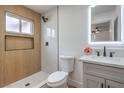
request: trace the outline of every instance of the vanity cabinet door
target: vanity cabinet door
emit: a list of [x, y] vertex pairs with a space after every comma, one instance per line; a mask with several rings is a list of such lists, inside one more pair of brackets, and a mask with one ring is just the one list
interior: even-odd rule
[[117, 82], [109, 80], [106, 80], [106, 88], [124, 88], [124, 84], [122, 83]]
[[83, 83], [84, 81], [83, 85], [84, 83], [83, 87], [86, 88], [104, 88], [105, 86], [105, 80], [102, 78], [101, 78], [94, 76], [86, 74], [84, 74], [84, 78]]

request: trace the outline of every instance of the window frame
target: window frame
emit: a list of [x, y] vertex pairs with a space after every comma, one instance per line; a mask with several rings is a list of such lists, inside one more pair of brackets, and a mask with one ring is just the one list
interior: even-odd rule
[[[5, 12], [5, 32], [9, 34], [13, 34], [24, 35], [34, 35], [34, 21], [28, 18], [23, 17], [9, 12]], [[7, 20], [6, 22], [6, 16], [12, 17], [18, 19], [19, 19], [19, 32], [11, 31], [6, 30], [6, 24]], [[22, 20], [28, 22], [30, 22], [31, 23], [30, 28], [30, 30], [31, 28], [30, 33], [28, 33], [22, 32]]]

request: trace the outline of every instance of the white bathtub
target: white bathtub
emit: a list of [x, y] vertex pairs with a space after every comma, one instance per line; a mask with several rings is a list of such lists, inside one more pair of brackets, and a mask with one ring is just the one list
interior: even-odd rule
[[[21, 80], [15, 82], [4, 87], [7, 88], [41, 88], [39, 87], [43, 88], [41, 87], [46, 87], [47, 79], [47, 78], [49, 74], [45, 72], [41, 71], [39, 72], [34, 74]], [[27, 86], [26, 87], [26, 85], [27, 85]]]

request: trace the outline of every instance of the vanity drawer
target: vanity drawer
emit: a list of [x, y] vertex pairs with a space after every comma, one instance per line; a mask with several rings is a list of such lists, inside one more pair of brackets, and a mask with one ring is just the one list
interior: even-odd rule
[[108, 79], [119, 82], [124, 83], [124, 69], [112, 67], [108, 66], [98, 65], [90, 63], [88, 63], [84, 62], [83, 65], [83, 69], [84, 73], [88, 74], [93, 75], [107, 79]]

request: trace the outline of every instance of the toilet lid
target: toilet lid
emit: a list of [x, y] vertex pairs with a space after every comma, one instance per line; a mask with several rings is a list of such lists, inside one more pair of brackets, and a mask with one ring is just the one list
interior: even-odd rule
[[57, 71], [53, 73], [48, 77], [48, 83], [55, 83], [60, 82], [65, 79], [68, 74], [67, 72], [61, 71]]

